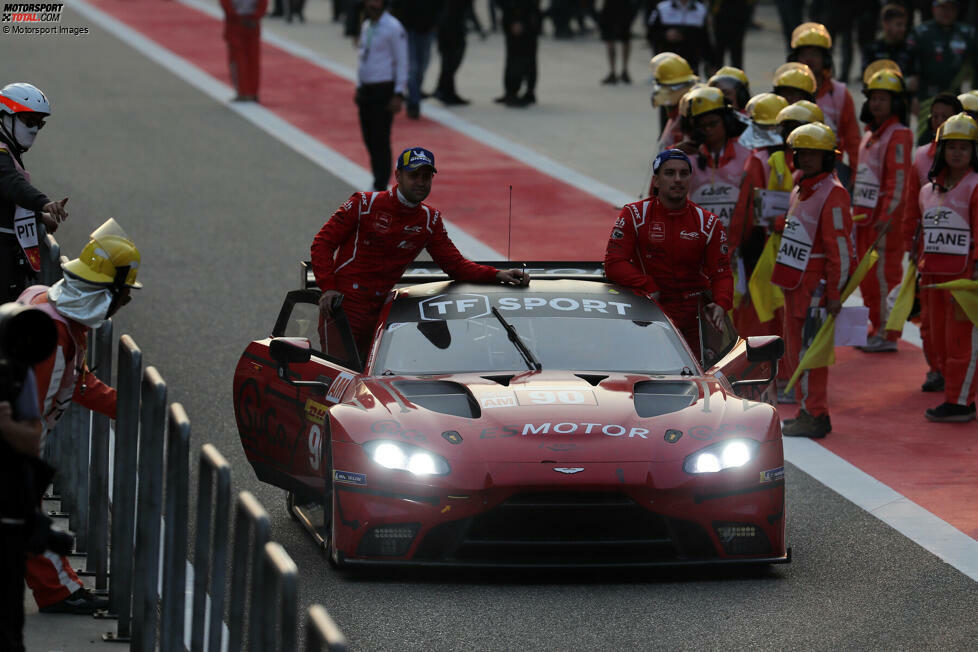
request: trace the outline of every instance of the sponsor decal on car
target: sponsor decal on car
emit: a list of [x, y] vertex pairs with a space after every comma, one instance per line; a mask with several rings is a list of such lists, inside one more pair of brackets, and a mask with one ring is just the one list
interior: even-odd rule
[[341, 372], [333, 381], [330, 386], [326, 398], [330, 402], [336, 403], [340, 401], [343, 395], [354, 379], [354, 374], [347, 372]]
[[779, 481], [784, 479], [784, 466], [760, 472], [760, 483], [770, 483]]
[[674, 444], [679, 441], [683, 434], [682, 430], [673, 429], [669, 429], [665, 431], [664, 439], [667, 443]]
[[334, 481], [342, 483], [364, 486], [367, 484], [367, 476], [364, 474], [353, 472], [337, 470], [334, 470]]
[[305, 404], [305, 411], [306, 419], [311, 422], [323, 426], [328, 410], [327, 406], [308, 398]]
[[[523, 312], [553, 316], [565, 314], [605, 314], [623, 316], [629, 315], [632, 304], [618, 301], [607, 301], [590, 298], [527, 296], [503, 296], [497, 298], [495, 302], [497, 308], [502, 312]], [[421, 321], [434, 321], [454, 319], [472, 319], [486, 316], [491, 313], [491, 303], [488, 296], [475, 294], [441, 294], [423, 300], [418, 303]]]
[[627, 427], [622, 425], [581, 422], [545, 422], [537, 424], [527, 423], [522, 426], [521, 435], [565, 435], [574, 434], [595, 435], [599, 434], [611, 437], [623, 437], [632, 438], [637, 437], [645, 440], [650, 431], [646, 428], [636, 427]]
[[488, 392], [479, 395], [479, 405], [484, 409], [490, 409], [508, 407], [517, 407], [516, 395], [512, 392]]

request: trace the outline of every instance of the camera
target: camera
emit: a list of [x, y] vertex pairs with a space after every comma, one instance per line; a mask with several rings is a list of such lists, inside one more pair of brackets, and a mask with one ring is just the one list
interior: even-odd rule
[[[43, 491], [53, 476], [54, 470], [40, 459], [18, 452], [0, 437], [0, 513], [4, 518], [4, 526], [20, 528], [29, 551], [39, 553], [47, 550], [64, 555], [70, 553], [75, 539], [70, 534], [51, 528], [51, 519], [38, 508]], [[27, 378], [29, 368], [50, 356], [57, 344], [57, 331], [53, 319], [41, 309], [14, 303], [0, 305], [0, 400], [15, 405]]]

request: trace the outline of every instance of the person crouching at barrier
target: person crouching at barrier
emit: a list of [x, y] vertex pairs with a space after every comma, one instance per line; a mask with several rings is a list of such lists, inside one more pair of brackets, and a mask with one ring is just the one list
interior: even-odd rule
[[[812, 123], [796, 128], [786, 140], [802, 176], [793, 192], [771, 281], [784, 289], [785, 307], [784, 331], [788, 358], [792, 368], [797, 368], [804, 340], [806, 321], [810, 308], [824, 306], [829, 314], [836, 315], [841, 309], [841, 294], [855, 263], [855, 254], [850, 235], [852, 228], [849, 195], [834, 172], [837, 153], [835, 133], [823, 123]], [[795, 389], [800, 408], [796, 418], [784, 421], [783, 435], [819, 438], [831, 432], [827, 395], [828, 367], [804, 370]], [[825, 292], [820, 298], [817, 293], [823, 287]]]
[[699, 300], [704, 291], [712, 292], [712, 299], [705, 307], [705, 313], [714, 328], [723, 332], [726, 312], [732, 308], [733, 279], [729, 263], [726, 231], [718, 217], [688, 199], [692, 166], [690, 159], [680, 149], [670, 149], [660, 153], [653, 162], [652, 197], [626, 205], [620, 213], [611, 233], [605, 252], [605, 272], [611, 282], [638, 290], [655, 299], [680, 331], [695, 354], [699, 357]]
[[[116, 412], [116, 390], [104, 384], [87, 368], [85, 356], [89, 329], [97, 328], [130, 301], [130, 290], [143, 287], [136, 279], [141, 259], [138, 249], [113, 218], [109, 219], [95, 231], [79, 257], [62, 265], [64, 278], [51, 286], [35, 285], [26, 289], [18, 299], [18, 303], [39, 308], [55, 321], [58, 347], [49, 357], [34, 366], [45, 438], [49, 435], [71, 401], [114, 419]], [[28, 557], [26, 579], [41, 612], [87, 614], [107, 606], [107, 599], [95, 597], [84, 588], [66, 557], [48, 553]]]
[[[922, 188], [915, 207], [919, 212], [915, 219], [922, 219], [922, 249], [919, 262], [922, 287], [959, 279], [978, 280], [978, 259], [975, 252], [975, 243], [978, 239], [978, 122], [963, 112], [950, 118], [939, 127], [937, 135], [937, 154], [929, 176], [931, 183]], [[975, 324], [975, 311], [966, 312], [959, 298], [942, 289], [934, 289], [922, 318], [928, 320], [937, 358], [943, 370], [945, 401], [937, 407], [926, 410], [925, 417], [931, 422], [967, 422], [976, 418], [975, 402], [976, 364], [978, 360], [978, 328]]]
[[30, 176], [23, 165], [23, 155], [31, 148], [51, 111], [49, 100], [39, 89], [29, 83], [12, 83], [0, 90], [0, 302], [14, 301], [25, 287], [36, 281], [41, 268], [37, 219], [42, 220], [48, 232], [53, 233], [68, 215], [64, 207], [68, 199], [53, 201], [30, 184]]
[[[871, 353], [896, 352], [899, 333], [884, 328], [889, 315], [888, 298], [890, 290], [899, 286], [903, 275], [902, 264], [904, 245], [902, 238], [902, 222], [906, 201], [907, 182], [912, 173], [913, 134], [907, 126], [908, 114], [903, 76], [894, 62], [883, 60], [868, 67], [863, 91], [867, 99], [859, 116], [866, 126], [859, 150], [859, 162], [852, 193], [857, 252], [862, 258], [879, 236], [879, 259], [874, 270], [863, 279], [860, 288], [864, 303], [868, 308], [873, 330], [862, 351]], [[878, 63], [884, 66], [873, 71]], [[885, 228], [890, 231], [879, 235]]]

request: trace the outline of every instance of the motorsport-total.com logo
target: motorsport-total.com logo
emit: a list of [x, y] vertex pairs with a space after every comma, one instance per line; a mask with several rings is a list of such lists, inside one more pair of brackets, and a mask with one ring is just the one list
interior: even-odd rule
[[4, 3], [2, 17], [2, 23], [27, 23], [60, 22], [64, 3]]

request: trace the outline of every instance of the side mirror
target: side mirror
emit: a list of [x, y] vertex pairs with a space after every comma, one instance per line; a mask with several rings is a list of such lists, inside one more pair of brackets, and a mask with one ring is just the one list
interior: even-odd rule
[[307, 363], [311, 358], [311, 344], [307, 338], [280, 337], [271, 340], [269, 347], [270, 354], [278, 366], [278, 375], [281, 380], [290, 385], [297, 387], [309, 387], [317, 389], [324, 395], [328, 392], [329, 384], [318, 381], [310, 381], [292, 380], [289, 376], [289, 363]]
[[779, 360], [783, 357], [785, 350], [784, 340], [781, 337], [772, 335], [754, 336], [747, 338], [747, 360], [751, 362], [775, 362]]
[[287, 368], [289, 363], [304, 363], [309, 361], [311, 357], [311, 346], [310, 342], [307, 338], [287, 337], [272, 338], [269, 348], [270, 353], [273, 359], [281, 368]]
[[767, 385], [773, 382], [777, 376], [778, 362], [784, 355], [785, 348], [783, 339], [778, 336], [769, 335], [765, 336], [752, 336], [747, 338], [746, 347], [746, 355], [748, 362], [759, 363], [769, 362], [771, 366], [770, 376], [765, 379], [755, 379], [732, 382], [732, 387], [756, 385]]

